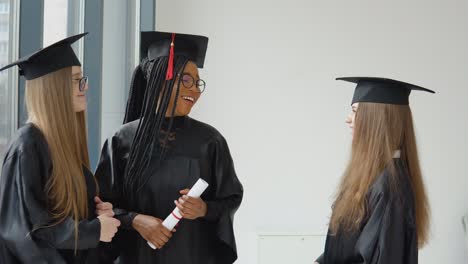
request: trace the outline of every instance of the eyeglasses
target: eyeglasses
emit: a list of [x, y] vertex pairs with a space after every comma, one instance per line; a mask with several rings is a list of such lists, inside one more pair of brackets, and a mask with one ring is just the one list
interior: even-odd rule
[[199, 93], [203, 93], [205, 89], [206, 84], [204, 80], [200, 79], [196, 80], [190, 74], [186, 73], [185, 73], [181, 76], [179, 73], [178, 75], [179, 79], [181, 77], [181, 81], [184, 87], [188, 89], [190, 89], [195, 85], [197, 90]]
[[85, 87], [88, 83], [88, 78], [87, 76], [83, 76], [83, 77], [79, 79], [77, 79], [73, 80], [79, 82], [79, 91], [82, 92], [85, 90]]

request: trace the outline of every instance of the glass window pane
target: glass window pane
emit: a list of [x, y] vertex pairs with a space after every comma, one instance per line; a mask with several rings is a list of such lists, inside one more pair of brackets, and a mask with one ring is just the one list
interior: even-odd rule
[[68, 0], [44, 0], [44, 24], [43, 47], [47, 46], [66, 37], [67, 37], [68, 21]]
[[[8, 71], [2, 71], [0, 74], [0, 157], [2, 157], [4, 153], [6, 147], [11, 137], [12, 125], [12, 108], [11, 99], [12, 93], [11, 89], [8, 84]], [[2, 66], [8, 64], [9, 52], [9, 35], [10, 13], [9, 15], [10, 7], [10, 0], [0, 0], [0, 65]]]

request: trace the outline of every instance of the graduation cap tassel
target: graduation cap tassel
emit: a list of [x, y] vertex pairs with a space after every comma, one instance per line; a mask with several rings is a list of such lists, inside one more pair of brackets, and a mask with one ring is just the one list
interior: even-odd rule
[[168, 62], [168, 67], [167, 71], [166, 80], [171, 80], [173, 77], [173, 73], [174, 55], [174, 47], [175, 33], [172, 33], [172, 38], [170, 50]]

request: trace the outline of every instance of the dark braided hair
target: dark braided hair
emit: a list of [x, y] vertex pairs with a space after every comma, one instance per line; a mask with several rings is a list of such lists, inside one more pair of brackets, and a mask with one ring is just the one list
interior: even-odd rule
[[[124, 124], [131, 122], [140, 118], [141, 110], [143, 103], [144, 96], [146, 89], [147, 82], [145, 76], [145, 69], [141, 68], [144, 61], [139, 66], [138, 64], [133, 73], [129, 95], [126, 108], [124, 120]], [[148, 62], [144, 64], [149, 64]]]
[[[177, 75], [171, 80], [165, 81], [168, 62], [168, 57], [161, 57], [155, 60], [144, 59], [134, 72], [128, 100], [124, 123], [140, 119], [130, 152], [124, 177], [123, 191], [125, 196], [129, 198], [129, 205], [134, 206], [138, 206], [135, 199], [138, 192], [147, 182], [150, 176], [145, 173], [149, 165], [151, 157], [155, 152], [159, 158], [155, 165], [159, 167], [165, 156], [167, 149], [165, 146], [172, 128], [174, 114], [177, 104], [177, 98], [179, 97], [180, 77], [176, 89], [176, 95], [174, 99], [174, 105], [170, 112], [170, 116], [167, 128], [167, 133], [162, 133], [163, 125], [166, 119], [166, 115]], [[185, 57], [179, 56], [174, 57], [174, 71], [176, 74], [182, 72], [188, 61]], [[164, 138], [160, 141], [162, 135]]]

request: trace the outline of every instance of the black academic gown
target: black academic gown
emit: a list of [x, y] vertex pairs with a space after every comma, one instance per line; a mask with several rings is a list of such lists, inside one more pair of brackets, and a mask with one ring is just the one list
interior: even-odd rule
[[49, 227], [45, 226], [55, 223], [48, 211], [49, 205], [45, 190], [46, 183], [51, 175], [52, 166], [47, 143], [40, 130], [31, 124], [25, 124], [18, 132], [16, 137], [11, 144], [4, 158], [0, 183], [0, 263], [5, 264], [33, 263], [38, 264], [52, 263], [56, 264], [65, 263], [97, 263], [97, 248], [100, 237], [100, 223], [95, 214], [95, 204], [93, 199], [96, 194], [96, 185], [91, 172], [84, 168], [88, 193], [89, 219], [83, 220], [79, 223], [78, 248], [76, 257], [74, 253], [75, 245], [75, 235], [74, 221], [71, 217], [59, 224]]
[[389, 185], [389, 170], [384, 170], [371, 187], [368, 193], [367, 197], [369, 212], [367, 219], [362, 225], [360, 231], [353, 234], [343, 234], [339, 233], [333, 236], [329, 231], [326, 242], [324, 254], [316, 261], [322, 264], [418, 264], [418, 251], [413, 192], [407, 171], [399, 158], [394, 160], [398, 173], [398, 192], [391, 192]]
[[[120, 264], [135, 263], [167, 264], [172, 263], [197, 264], [217, 264], [232, 263], [236, 260], [237, 254], [233, 226], [233, 217], [242, 200], [243, 188], [236, 175], [227, 143], [220, 133], [212, 127], [188, 117], [178, 117], [174, 119], [173, 132], [169, 137], [168, 151], [164, 160], [160, 167], [155, 168], [159, 157], [153, 154], [147, 172], [151, 177], [138, 194], [138, 208], [129, 208], [126, 202], [127, 197], [122, 196], [122, 181], [131, 145], [138, 126], [139, 120], [124, 125], [111, 138], [106, 141], [102, 151], [102, 155], [96, 174], [102, 193], [111, 193], [110, 198], [115, 207], [121, 207], [115, 211], [122, 224], [116, 238], [112, 242], [114, 257], [120, 255]], [[209, 183], [209, 187], [201, 197], [207, 204], [208, 211], [206, 217], [193, 220], [182, 219], [175, 234], [162, 249], [156, 250], [151, 249], [146, 241], [130, 226], [135, 213], [150, 215], [164, 220], [175, 207], [174, 201], [180, 197], [179, 191], [186, 188], [190, 188], [200, 177]]]

